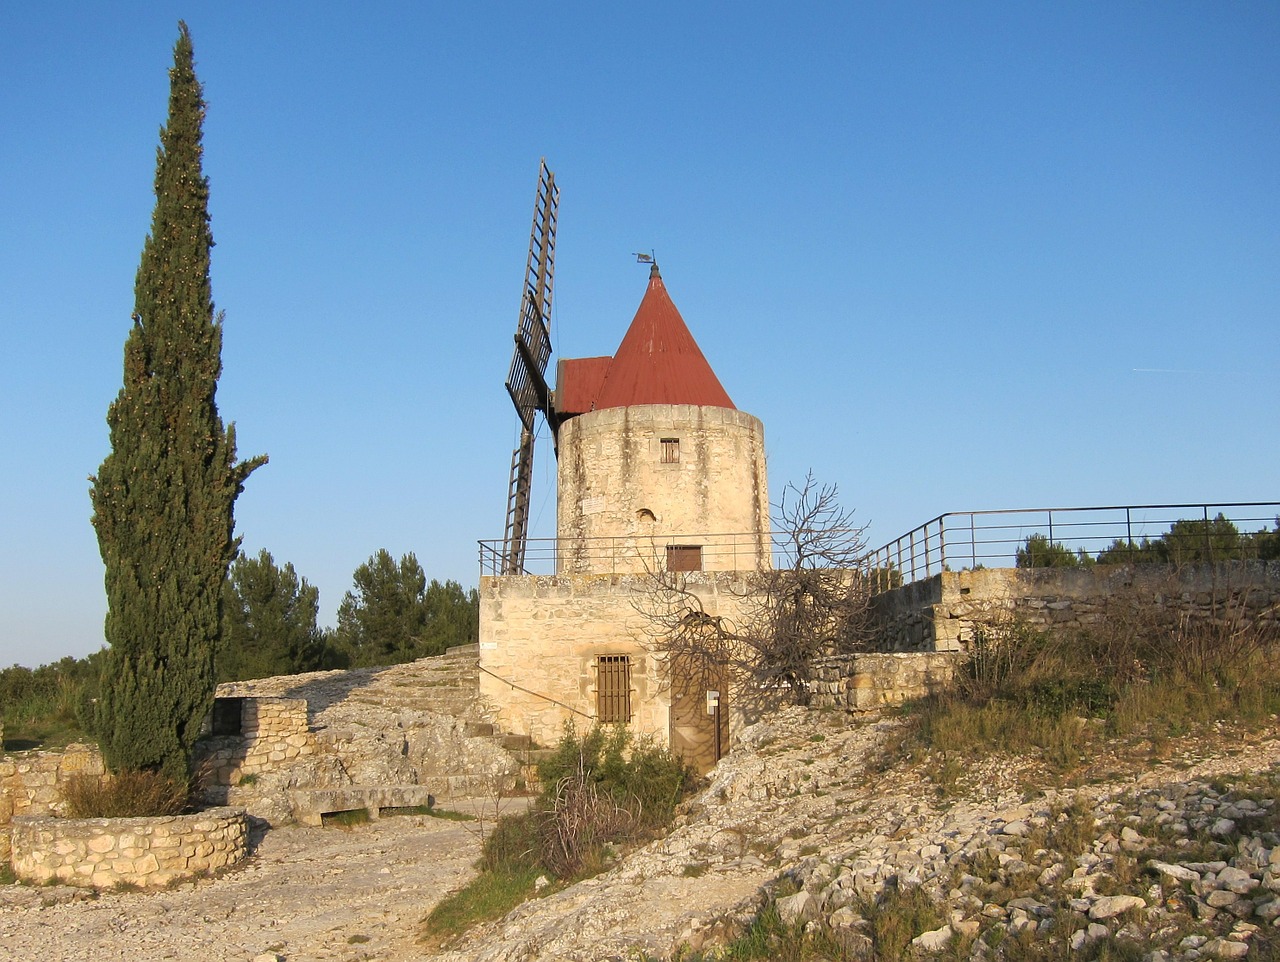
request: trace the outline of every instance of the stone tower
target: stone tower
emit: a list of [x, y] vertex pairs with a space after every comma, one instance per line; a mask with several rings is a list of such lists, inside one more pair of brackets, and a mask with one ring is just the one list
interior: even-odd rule
[[554, 402], [558, 420], [558, 573], [632, 573], [655, 569], [726, 571], [759, 569], [770, 564], [769, 515], [763, 427], [759, 419], [736, 408], [701, 351], [669, 295], [655, 263], [644, 297], [615, 355], [560, 361]]
[[502, 728], [552, 745], [566, 725], [618, 724], [667, 744], [704, 771], [727, 751], [731, 727], [724, 665], [703, 666], [698, 672], [677, 669], [655, 644], [654, 623], [644, 606], [655, 590], [655, 572], [675, 571], [708, 617], [734, 619], [749, 595], [752, 574], [772, 564], [763, 429], [760, 420], [735, 408], [674, 305], [655, 264], [636, 314], [614, 356], [560, 360], [548, 419], [557, 432], [558, 500], [555, 574], [494, 574], [480, 578], [480, 690]]

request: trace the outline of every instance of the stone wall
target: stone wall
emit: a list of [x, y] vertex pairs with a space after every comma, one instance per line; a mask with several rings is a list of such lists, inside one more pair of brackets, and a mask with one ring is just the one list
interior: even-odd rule
[[178, 880], [222, 869], [242, 859], [247, 851], [248, 821], [243, 809], [219, 808], [192, 815], [120, 819], [66, 819], [38, 816], [21, 816], [13, 819], [11, 864], [18, 878], [38, 884], [55, 882], [101, 889], [121, 886], [162, 887]]
[[815, 662], [815, 681], [811, 690], [813, 707], [840, 709], [849, 712], [866, 712], [900, 704], [946, 687], [952, 680], [957, 659], [956, 653], [865, 653], [826, 657]]
[[78, 776], [104, 776], [106, 767], [96, 746], [72, 743], [62, 752], [25, 752], [0, 756], [0, 862], [9, 859], [11, 821], [16, 816], [61, 814], [64, 808], [62, 790], [69, 779]]
[[962, 651], [968, 648], [978, 628], [1016, 618], [1034, 625], [1060, 630], [1085, 627], [1102, 619], [1109, 605], [1126, 598], [1175, 624], [1180, 617], [1202, 618], [1226, 608], [1253, 617], [1280, 619], [1280, 562], [1247, 561], [1195, 566], [1135, 565], [1098, 565], [1087, 568], [986, 569], [945, 573], [876, 596], [873, 601], [882, 646], [889, 651]]
[[[214, 716], [215, 732], [198, 745], [197, 767], [208, 780], [216, 784], [235, 786], [245, 780], [292, 764], [315, 754], [318, 748], [316, 739], [309, 726], [307, 700], [300, 698], [265, 697], [220, 697], [215, 701]], [[221, 733], [218, 726], [233, 719], [231, 715], [238, 715], [237, 733]]]

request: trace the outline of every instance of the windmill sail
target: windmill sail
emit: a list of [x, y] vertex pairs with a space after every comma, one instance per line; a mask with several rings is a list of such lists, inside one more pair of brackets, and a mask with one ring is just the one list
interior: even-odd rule
[[502, 570], [504, 574], [522, 574], [527, 539], [536, 414], [540, 411], [549, 422], [552, 416], [550, 393], [545, 376], [551, 353], [550, 323], [554, 278], [554, 259], [559, 190], [544, 158], [540, 166], [524, 285], [515, 337], [515, 347], [506, 386], [521, 422], [521, 442], [513, 453], [504, 539]]

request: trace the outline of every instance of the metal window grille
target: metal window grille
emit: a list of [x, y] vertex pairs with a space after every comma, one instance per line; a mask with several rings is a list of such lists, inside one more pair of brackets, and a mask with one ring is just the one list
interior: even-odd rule
[[598, 657], [597, 672], [597, 718], [602, 723], [628, 723], [631, 718], [630, 694], [631, 690], [631, 668], [629, 655], [602, 655]]
[[667, 571], [701, 571], [703, 567], [702, 558], [702, 545], [668, 545], [666, 549]]
[[679, 445], [680, 443], [678, 438], [661, 438], [661, 463], [668, 464], [679, 463]]

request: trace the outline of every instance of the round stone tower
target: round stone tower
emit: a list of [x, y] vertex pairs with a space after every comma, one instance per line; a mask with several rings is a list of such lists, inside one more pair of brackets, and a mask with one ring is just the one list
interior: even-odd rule
[[558, 572], [563, 573], [630, 573], [659, 570], [752, 570], [770, 566], [769, 511], [762, 422], [734, 406], [670, 298], [655, 263], [642, 302], [614, 357], [562, 360], [558, 366], [555, 404], [558, 420]]

